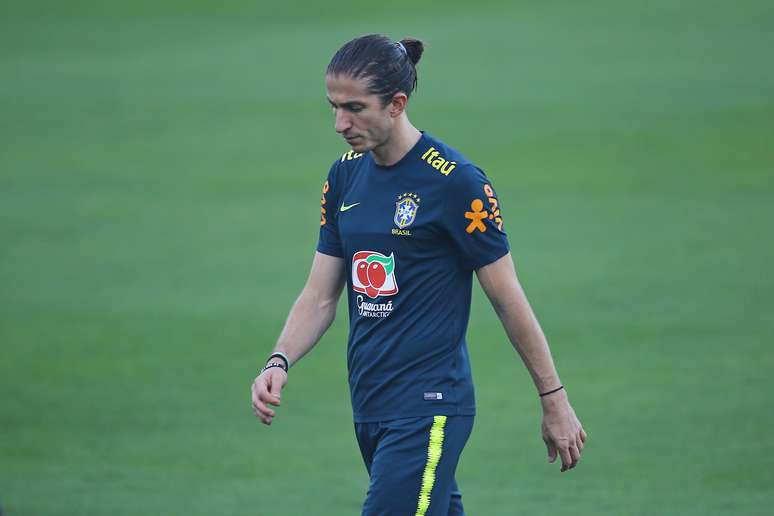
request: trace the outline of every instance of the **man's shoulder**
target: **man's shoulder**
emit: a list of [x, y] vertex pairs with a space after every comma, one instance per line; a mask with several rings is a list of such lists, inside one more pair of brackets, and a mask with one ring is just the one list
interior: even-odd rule
[[418, 166], [426, 171], [438, 174], [438, 177], [445, 177], [449, 178], [462, 173], [467, 169], [471, 167], [475, 167], [471, 161], [460, 151], [434, 136], [424, 132], [425, 136], [418, 154], [420, 162]]
[[363, 163], [363, 153], [357, 153], [352, 150], [349, 150], [336, 158], [331, 165], [328, 174], [328, 181], [331, 186], [336, 185], [342, 186], [348, 182], [354, 170]]
[[364, 160], [362, 159], [365, 154], [356, 152], [352, 150], [349, 150], [336, 158], [331, 165], [329, 173], [329, 177], [334, 179], [338, 176], [347, 176], [352, 171], [362, 164]]

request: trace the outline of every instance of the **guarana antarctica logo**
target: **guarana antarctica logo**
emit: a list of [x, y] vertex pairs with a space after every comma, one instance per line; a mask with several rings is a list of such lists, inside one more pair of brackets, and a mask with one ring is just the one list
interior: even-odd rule
[[[387, 256], [374, 251], [360, 251], [353, 254], [352, 269], [352, 285], [354, 291], [365, 295], [372, 300], [382, 296], [391, 296], [399, 292], [395, 276], [395, 261], [394, 252]], [[384, 318], [389, 316], [393, 310], [392, 300], [385, 302], [374, 303], [361, 295], [357, 295], [356, 301], [359, 315], [366, 317]]]

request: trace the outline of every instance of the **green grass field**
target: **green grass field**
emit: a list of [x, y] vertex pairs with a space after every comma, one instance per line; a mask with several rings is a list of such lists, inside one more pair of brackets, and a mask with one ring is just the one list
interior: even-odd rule
[[346, 2], [271, 3], [180, 1], [4, 3], [0, 11], [0, 503], [6, 515], [186, 515], [358, 515], [368, 482], [355, 442], [345, 372], [347, 315], [341, 302], [338, 319], [314, 351], [293, 370], [276, 423], [267, 429], [251, 413], [249, 388], [307, 274], [317, 236], [320, 186], [332, 160], [345, 150], [324, 98], [323, 72], [333, 52], [348, 39], [369, 31], [422, 38], [428, 43], [409, 111], [414, 123], [459, 148], [486, 170], [498, 190], [518, 271], [550, 341], [564, 382], [590, 437], [580, 466], [568, 475], [547, 464], [539, 430], [539, 406], [530, 380], [477, 286], [468, 335], [480, 409], [457, 475], [469, 515], [765, 515], [774, 504], [774, 390], [771, 371], [774, 367], [774, 228], [774, 5], [770, 2], [669, 1], [639, 2], [404, 2], [357, 6]]

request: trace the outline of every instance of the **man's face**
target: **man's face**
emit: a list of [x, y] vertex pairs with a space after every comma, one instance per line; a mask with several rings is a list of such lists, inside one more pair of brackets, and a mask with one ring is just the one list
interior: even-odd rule
[[342, 135], [355, 152], [366, 152], [387, 142], [396, 119], [391, 113], [391, 104], [383, 106], [380, 98], [368, 92], [367, 79], [354, 79], [346, 75], [326, 75], [327, 97], [335, 115], [335, 131]]

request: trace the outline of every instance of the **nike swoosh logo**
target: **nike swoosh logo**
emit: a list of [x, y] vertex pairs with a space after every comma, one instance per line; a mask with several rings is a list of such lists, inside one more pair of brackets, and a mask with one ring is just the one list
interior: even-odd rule
[[348, 210], [360, 204], [360, 202], [359, 202], [348, 205], [341, 204], [343, 205], [340, 207], [340, 211], [343, 212]]

